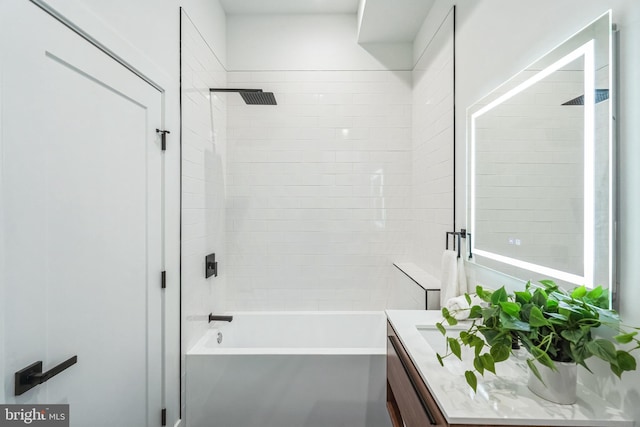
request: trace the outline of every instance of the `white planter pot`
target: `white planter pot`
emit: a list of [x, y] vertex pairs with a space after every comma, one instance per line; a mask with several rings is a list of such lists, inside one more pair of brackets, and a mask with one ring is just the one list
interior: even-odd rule
[[541, 397], [552, 402], [562, 404], [572, 404], [576, 402], [577, 376], [577, 363], [554, 362], [557, 369], [554, 371], [538, 362], [534, 362], [543, 380], [544, 384], [530, 371], [528, 383], [528, 387], [532, 392]]

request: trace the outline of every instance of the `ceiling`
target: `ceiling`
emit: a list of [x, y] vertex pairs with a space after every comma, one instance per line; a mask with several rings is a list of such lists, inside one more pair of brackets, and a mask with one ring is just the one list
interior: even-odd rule
[[357, 13], [359, 0], [219, 0], [227, 14], [343, 14]]
[[435, 0], [366, 0], [361, 19], [358, 37], [359, 43], [402, 42], [412, 42], [418, 32]]
[[304, 14], [357, 14], [359, 23], [357, 39], [359, 43], [411, 43], [415, 37], [431, 8], [435, 0], [219, 0], [227, 15], [257, 14], [262, 15]]

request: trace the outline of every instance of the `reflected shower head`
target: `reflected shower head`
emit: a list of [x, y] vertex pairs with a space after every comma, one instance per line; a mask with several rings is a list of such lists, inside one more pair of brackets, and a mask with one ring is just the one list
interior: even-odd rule
[[277, 103], [274, 94], [271, 92], [265, 92], [261, 89], [239, 89], [217, 88], [210, 88], [210, 92], [236, 92], [240, 93], [240, 94], [247, 105], [277, 105]]
[[[596, 89], [595, 96], [595, 103], [599, 103], [609, 99], [609, 89]], [[581, 95], [568, 101], [561, 105], [584, 105], [584, 95]]]

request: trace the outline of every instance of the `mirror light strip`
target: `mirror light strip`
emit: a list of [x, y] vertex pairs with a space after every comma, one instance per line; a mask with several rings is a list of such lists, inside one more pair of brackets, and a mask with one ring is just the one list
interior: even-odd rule
[[[609, 148], [608, 152], [609, 158], [609, 196], [608, 205], [609, 221], [609, 234], [608, 238], [609, 244], [609, 274], [608, 281], [609, 279], [610, 298], [617, 294], [616, 271], [614, 267], [614, 252], [616, 252], [613, 242], [615, 241], [614, 230], [614, 224], [616, 224], [616, 215], [614, 212], [614, 196], [617, 189], [614, 185], [616, 181], [615, 173], [616, 174], [614, 159], [618, 156], [614, 152], [614, 125], [609, 125]], [[615, 113], [617, 116], [618, 110], [613, 106], [618, 102], [617, 93], [617, 80], [614, 80], [613, 71], [617, 68], [617, 64], [614, 60], [614, 39], [613, 35], [609, 37], [609, 43], [608, 47], [609, 51], [608, 61], [609, 65], [608, 75], [608, 79], [611, 84], [609, 88], [610, 92], [609, 109], [609, 118], [617, 122], [617, 118], [613, 119]], [[612, 16], [609, 10], [608, 15], [609, 18], [608, 23], [609, 28], [613, 28]]]
[[585, 70], [584, 77], [584, 175], [584, 271], [584, 286], [593, 287], [594, 282], [595, 232], [595, 62], [594, 39], [582, 46], [585, 50], [584, 55]]
[[[538, 73], [512, 89], [472, 114], [473, 119], [479, 117], [495, 107], [532, 86], [536, 83], [547, 77], [559, 69], [584, 55], [585, 57], [590, 54], [593, 65], [593, 51], [594, 41], [593, 39], [576, 49]], [[594, 99], [595, 94], [591, 93], [591, 99]], [[585, 93], [585, 105], [587, 99]]]
[[595, 137], [594, 133], [595, 97], [595, 64], [594, 40], [592, 39], [530, 78], [507, 92], [471, 115], [470, 150], [470, 203], [471, 207], [470, 220], [472, 230], [476, 230], [476, 184], [475, 180], [476, 158], [476, 120], [485, 113], [537, 83], [559, 69], [584, 55], [585, 64], [584, 157], [584, 244], [583, 252], [584, 260], [584, 276], [581, 276], [482, 250], [476, 247], [477, 239], [473, 240], [472, 250], [475, 254], [531, 271], [551, 276], [571, 283], [593, 287], [595, 231], [595, 199], [594, 195], [595, 185], [594, 168], [595, 164], [594, 151]]
[[478, 255], [527, 270], [532, 271], [551, 277], [555, 278], [574, 284], [579, 285], [584, 284], [584, 277], [548, 267], [543, 266], [504, 256], [492, 253], [484, 250], [474, 249], [474, 256]]

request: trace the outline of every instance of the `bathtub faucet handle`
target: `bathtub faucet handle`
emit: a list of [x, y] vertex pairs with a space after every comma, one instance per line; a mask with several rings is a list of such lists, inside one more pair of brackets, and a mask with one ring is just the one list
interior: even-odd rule
[[214, 315], [211, 313], [210, 312], [208, 319], [208, 321], [209, 323], [213, 321], [221, 321], [230, 322], [233, 320], [233, 316], [225, 315]]

